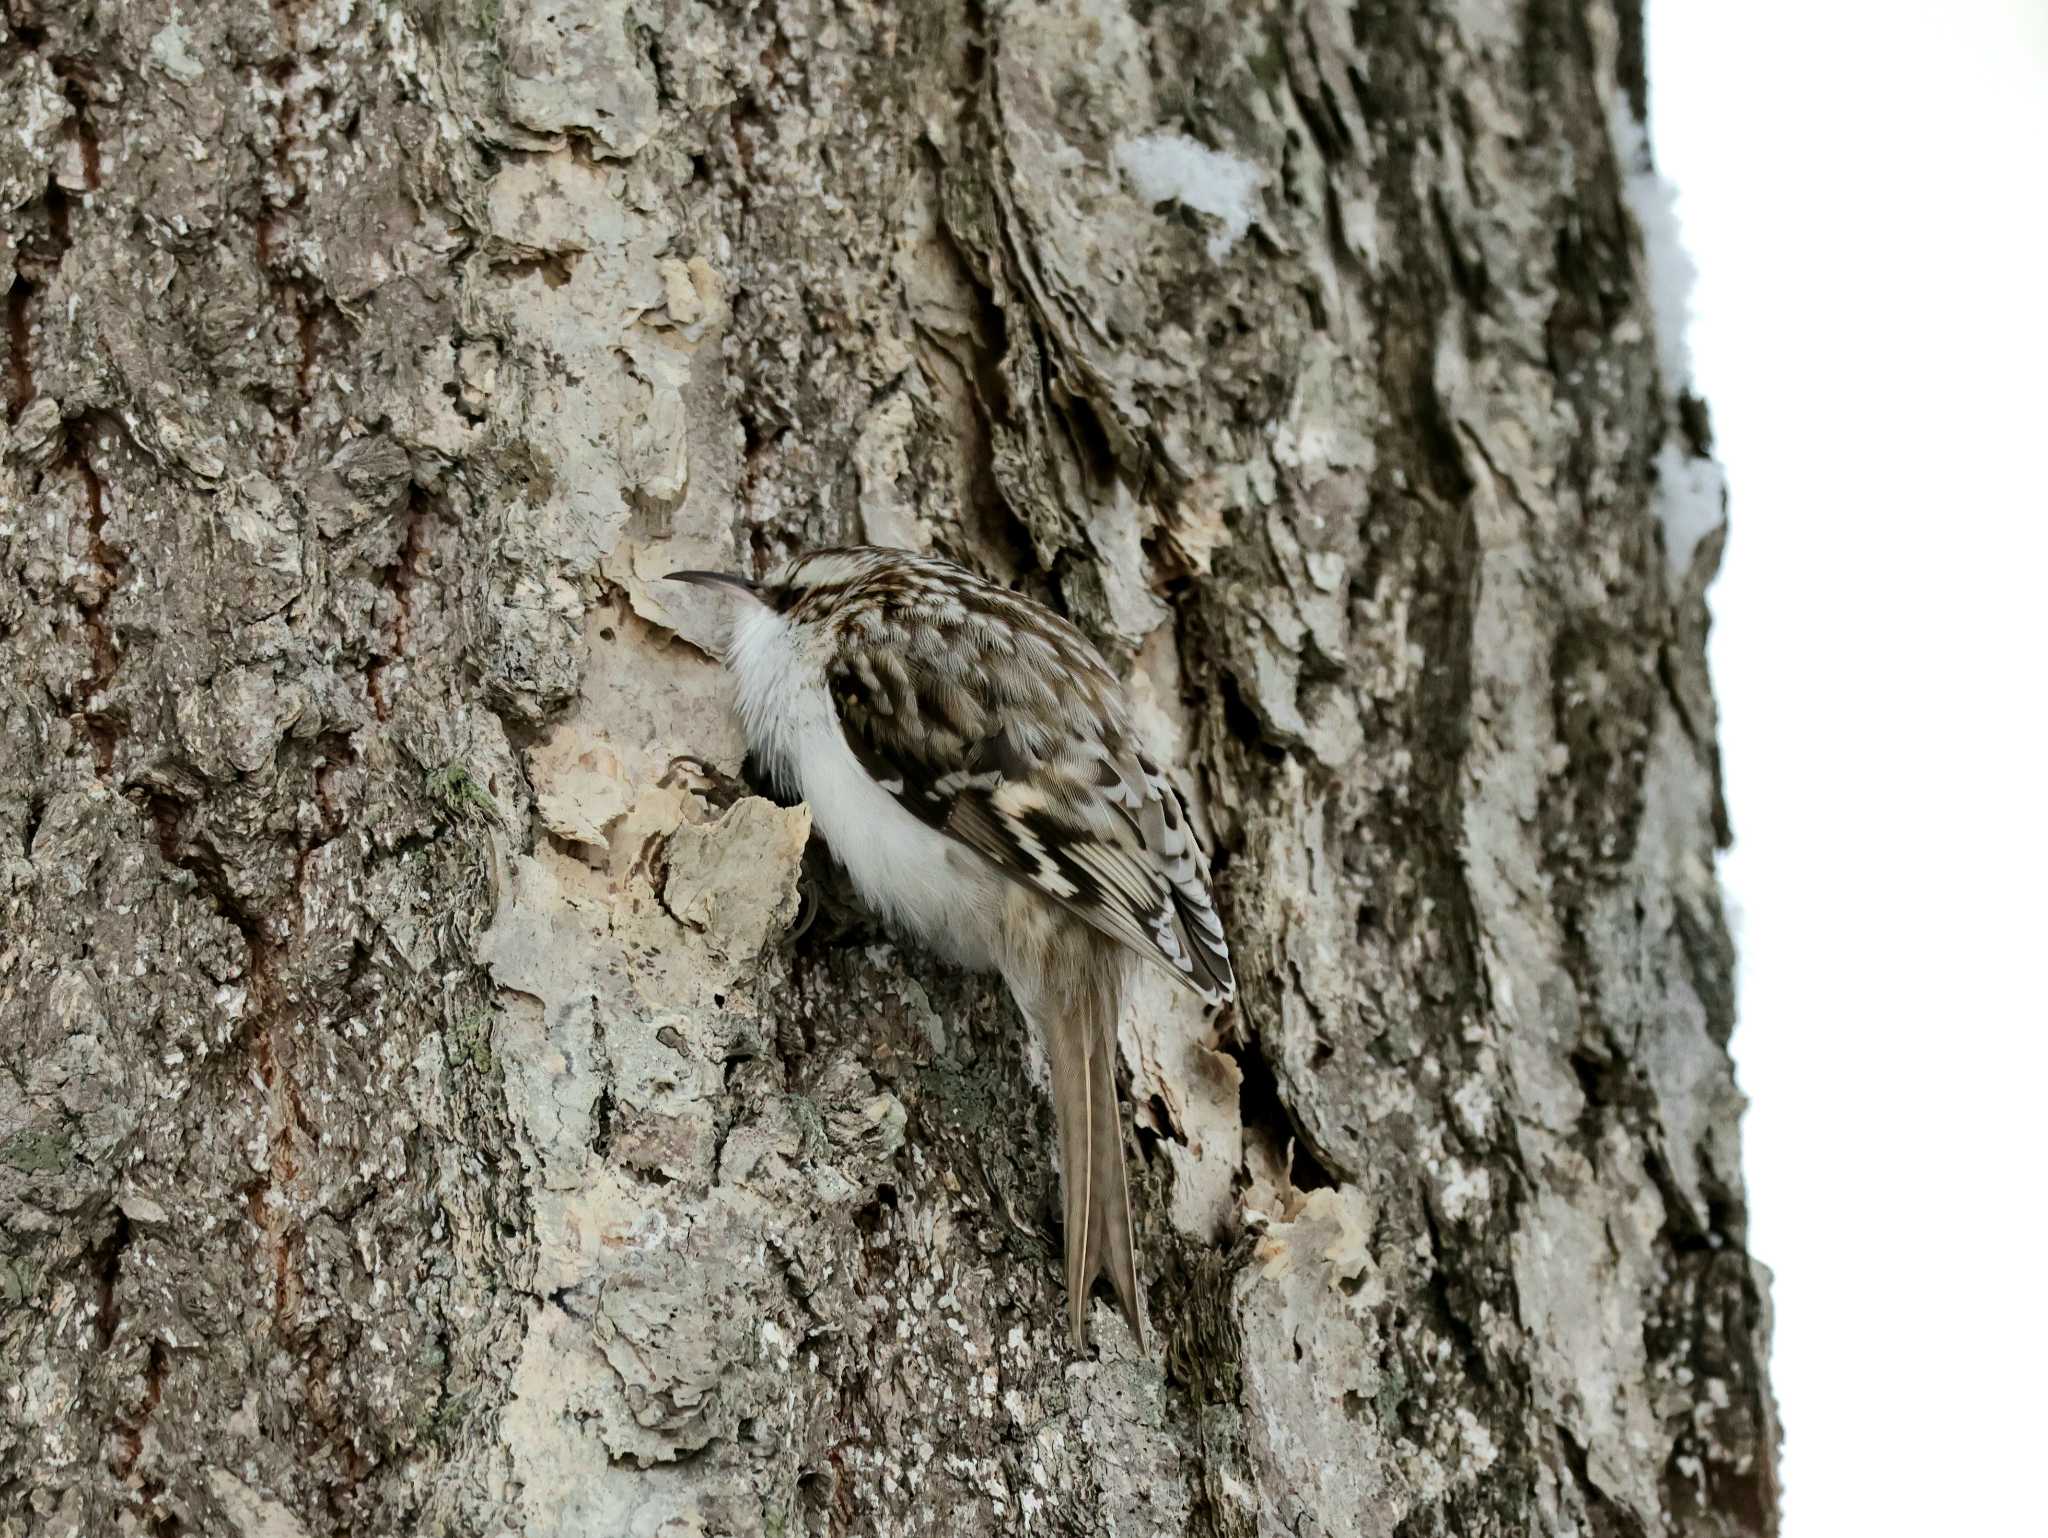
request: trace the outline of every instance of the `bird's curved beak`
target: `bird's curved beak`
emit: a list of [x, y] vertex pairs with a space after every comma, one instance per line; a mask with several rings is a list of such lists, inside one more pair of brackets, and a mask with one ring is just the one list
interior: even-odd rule
[[755, 584], [747, 580], [731, 574], [713, 571], [686, 570], [668, 573], [664, 580], [689, 583], [699, 585], [720, 585], [732, 588], [749, 596], [759, 596]]

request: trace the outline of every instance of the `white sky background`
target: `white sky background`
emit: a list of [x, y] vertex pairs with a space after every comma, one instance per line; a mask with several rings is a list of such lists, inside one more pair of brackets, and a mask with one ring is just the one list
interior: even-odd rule
[[1722, 865], [1741, 950], [1736, 1068], [1753, 1106], [1743, 1123], [1754, 1251], [1776, 1272], [1774, 1377], [1786, 1426], [1786, 1535], [2048, 1534], [2036, 1472], [2048, 1434], [2048, 1194], [2043, 1191], [2048, 1090], [2048, 816], [2048, 0], [1649, 0], [1651, 137], [1696, 265], [1691, 352], [1731, 486], [1731, 538], [1717, 587], [1712, 654], [1736, 847]]

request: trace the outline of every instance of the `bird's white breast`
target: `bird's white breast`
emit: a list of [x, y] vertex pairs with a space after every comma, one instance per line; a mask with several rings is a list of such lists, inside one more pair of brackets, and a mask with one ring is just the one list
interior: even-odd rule
[[805, 636], [771, 608], [743, 601], [735, 622], [726, 665], [736, 680], [739, 712], [748, 741], [783, 788], [803, 797], [814, 821], [865, 902], [936, 949], [971, 967], [995, 966], [994, 933], [1002, 904], [1002, 881], [981, 858], [913, 816], [865, 770], [849, 747], [825, 682], [821, 658], [811, 655]]

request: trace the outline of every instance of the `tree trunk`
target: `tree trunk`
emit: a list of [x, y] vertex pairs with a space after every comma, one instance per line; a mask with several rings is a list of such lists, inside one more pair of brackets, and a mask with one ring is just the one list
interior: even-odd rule
[[[1641, 139], [1641, 24], [1631, 0], [1444, 3], [784, 0], [726, 11], [690, 0], [7, 0], [0, 91], [0, 289], [8, 292], [0, 530], [0, 1534], [1713, 1534], [1775, 1530], [1766, 1276], [1747, 1256], [1730, 1060], [1732, 954], [1714, 878], [1721, 814], [1702, 594], [1719, 554], [1719, 487], [1673, 325], [1668, 251]], [[702, 598], [659, 577], [854, 538], [940, 550], [1061, 607], [1114, 659], [1200, 807], [1243, 996], [1219, 1024], [1149, 986], [1121, 1027], [1151, 1358], [1099, 1298], [1090, 1361], [1066, 1344], [1049, 1105], [1009, 1000], [878, 931], [808, 839], [808, 815], [749, 789]]]

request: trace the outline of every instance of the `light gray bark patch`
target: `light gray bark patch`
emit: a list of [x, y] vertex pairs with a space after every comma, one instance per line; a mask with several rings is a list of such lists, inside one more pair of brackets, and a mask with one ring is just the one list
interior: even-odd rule
[[499, 22], [506, 108], [514, 122], [544, 135], [577, 129], [591, 136], [600, 155], [623, 157], [634, 155], [648, 143], [658, 123], [656, 86], [632, 7], [603, 0], [507, 0]]

